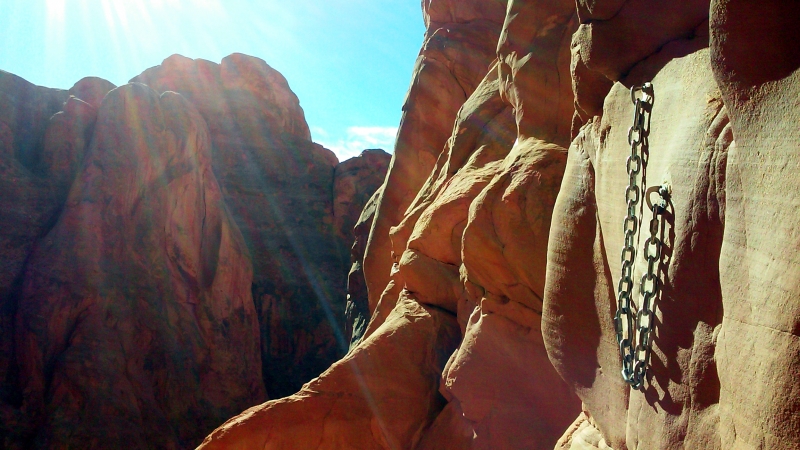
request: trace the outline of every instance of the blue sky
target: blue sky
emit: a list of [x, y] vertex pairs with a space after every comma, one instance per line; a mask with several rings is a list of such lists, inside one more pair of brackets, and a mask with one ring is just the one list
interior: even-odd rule
[[401, 114], [401, 108], [424, 32], [419, 0], [0, 0], [0, 69], [14, 73], [35, 84], [66, 89], [85, 75], [99, 76], [119, 85], [174, 53], [218, 62], [228, 54], [238, 52], [260, 57], [286, 77], [304, 109], [314, 140], [335, 151], [341, 160], [354, 156], [364, 148], [379, 147], [391, 151]]

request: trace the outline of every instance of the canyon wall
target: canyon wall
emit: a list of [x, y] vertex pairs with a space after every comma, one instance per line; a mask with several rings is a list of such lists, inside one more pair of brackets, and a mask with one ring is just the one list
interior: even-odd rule
[[[2, 262], [0, 277], [0, 430], [5, 447], [192, 447], [208, 434], [200, 448], [551, 449], [718, 448], [800, 449], [800, 273], [797, 201], [798, 84], [797, 8], [778, 1], [694, 0], [684, 2], [624, 0], [423, 0], [425, 39], [415, 66], [393, 156], [373, 150], [340, 165], [331, 152], [311, 142], [303, 111], [285, 79], [261, 60], [233, 54], [220, 64], [174, 56], [119, 88], [97, 78], [82, 79], [69, 92], [36, 87], [12, 75], [0, 72], [0, 184]], [[642, 128], [631, 127], [637, 100], [644, 101]]]
[[[794, 250], [798, 246], [796, 218], [785, 213], [791, 202], [783, 193], [793, 189], [796, 167], [797, 50], [787, 44], [796, 37], [797, 12], [781, 2], [753, 3], [735, 1], [664, 3], [652, 8], [630, 2], [620, 5], [613, 19], [589, 8], [578, 9], [588, 23], [573, 38], [579, 50], [573, 55], [588, 69], [617, 81], [605, 97], [602, 113], [589, 119], [570, 148], [570, 160], [554, 214], [549, 255], [544, 317], [546, 343], [552, 362], [582, 399], [585, 410], [559, 443], [559, 448], [800, 448], [800, 431], [798, 385], [800, 303], [796, 283], [785, 284], [800, 271]], [[660, 253], [642, 249], [636, 256], [633, 280], [645, 280], [648, 256], [653, 256], [661, 290], [654, 300], [652, 352], [643, 388], [632, 391], [618, 374], [622, 364], [612, 318], [617, 307], [617, 281], [622, 268], [616, 253], [623, 247], [621, 220], [625, 215], [626, 158], [630, 155], [628, 139], [632, 108], [629, 87], [651, 80], [655, 95], [646, 135], [649, 144], [642, 176], [642, 203], [657, 201], [659, 194], [652, 189], [663, 186], [667, 192], [665, 210], [656, 217], [655, 237], [662, 243]], [[647, 205], [640, 216], [647, 236], [654, 211]], [[631, 48], [627, 55], [600, 49], [607, 47]], [[781, 177], [780, 187], [766, 180]], [[645, 15], [665, 19], [639, 20]]]
[[[551, 449], [716, 448], [800, 448], [799, 344], [798, 237], [795, 208], [797, 97], [796, 9], [780, 2], [753, 3], [740, 0], [675, 2], [622, 0], [544, 2], [536, 0], [482, 1], [424, 0], [422, 6], [427, 32], [409, 90], [388, 177], [359, 218], [355, 257], [363, 250], [363, 274], [351, 271], [350, 286], [364, 281], [369, 302], [348, 315], [350, 353], [294, 395], [249, 409], [209, 434], [201, 448], [534, 448]], [[623, 381], [618, 332], [632, 334], [631, 367], [643, 375], [640, 389]], [[644, 130], [631, 132], [632, 97], [646, 100]], [[616, 318], [626, 295], [623, 271], [630, 270], [631, 323]], [[626, 222], [635, 249], [623, 251], [625, 213], [637, 215], [633, 228]], [[642, 140], [639, 170], [630, 158], [632, 139]], [[626, 193], [631, 169], [640, 191]], [[643, 301], [638, 282], [656, 293]], [[630, 89], [652, 81], [653, 92]], [[632, 365], [649, 348], [645, 365]]]
[[235, 53], [218, 64], [174, 55], [120, 88], [100, 78], [84, 78], [68, 91], [35, 86], [9, 73], [0, 72], [0, 181], [3, 185], [0, 239], [3, 245], [0, 287], [0, 437], [3, 448], [192, 448], [225, 419], [268, 398], [290, 394], [342, 356], [348, 347], [343, 335], [346, 281], [352, 230], [363, 206], [384, 178], [390, 155], [374, 149], [340, 165], [333, 152], [311, 142], [302, 108], [283, 77], [259, 59]]
[[573, 97], [570, 80], [570, 36], [578, 24], [573, 3], [565, 1], [547, 7], [523, 2], [474, 2], [426, 2], [423, 6], [428, 29], [405, 105], [398, 140], [386, 181], [363, 214], [358, 227], [372, 225], [364, 255], [363, 269], [369, 294], [369, 324], [353, 340], [349, 354], [293, 396], [256, 406], [229, 421], [208, 437], [202, 448], [540, 448], [551, 447], [580, 411], [579, 401], [550, 365], [542, 340], [540, 323], [550, 216], [565, 166], [573, 113]]

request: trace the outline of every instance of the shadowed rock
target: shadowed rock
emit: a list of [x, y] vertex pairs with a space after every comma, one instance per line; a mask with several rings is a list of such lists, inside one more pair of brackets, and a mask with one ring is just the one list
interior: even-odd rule
[[57, 223], [32, 253], [24, 277], [15, 332], [23, 396], [22, 410], [35, 447], [79, 446], [86, 448], [183, 448], [191, 445], [231, 414], [266, 397], [261, 379], [256, 313], [250, 291], [252, 272], [243, 239], [227, 211], [211, 168], [209, 139], [204, 120], [188, 102], [176, 93], [159, 96], [146, 86], [133, 84], [112, 91], [103, 101], [86, 158]]
[[[352, 243], [352, 228], [364, 203], [377, 185], [370, 177], [382, 180], [385, 169], [370, 156], [341, 164], [338, 189], [335, 174], [338, 161], [331, 151], [311, 142], [303, 111], [284, 78], [260, 59], [238, 54], [224, 58], [221, 64], [174, 55], [135, 78], [160, 92], [179, 91], [195, 104], [209, 125], [214, 171], [220, 181], [225, 200], [244, 237], [253, 259], [254, 275], [252, 292], [259, 315], [264, 381], [271, 397], [281, 397], [294, 393], [306, 382], [323, 371], [344, 354], [348, 344], [344, 334], [344, 318], [349, 247]], [[355, 164], [358, 174], [345, 175]], [[361, 167], [359, 161], [368, 161], [368, 166]]]

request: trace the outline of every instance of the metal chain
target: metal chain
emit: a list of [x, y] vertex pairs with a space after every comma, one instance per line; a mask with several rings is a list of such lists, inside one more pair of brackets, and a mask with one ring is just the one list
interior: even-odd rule
[[[632, 151], [626, 161], [626, 169], [629, 179], [629, 183], [625, 191], [625, 198], [627, 205], [627, 213], [623, 221], [624, 245], [621, 254], [621, 273], [618, 285], [618, 302], [615, 317], [615, 326], [620, 356], [622, 360], [622, 378], [635, 389], [642, 388], [649, 363], [651, 345], [650, 334], [653, 328], [653, 299], [657, 296], [661, 283], [657, 274], [662, 248], [662, 241], [658, 238], [659, 218], [665, 210], [669, 193], [665, 187], [658, 189], [661, 199], [652, 205], [653, 216], [650, 223], [650, 236], [645, 243], [645, 257], [648, 262], [648, 270], [639, 283], [643, 300], [635, 319], [638, 336], [634, 336], [634, 313], [632, 309], [633, 281], [633, 273], [636, 256], [636, 237], [640, 223], [636, 213], [639, 202], [642, 196], [642, 190], [638, 184], [638, 179], [643, 163], [640, 147], [645, 145], [649, 131], [649, 118], [653, 103], [653, 86], [650, 82], [631, 88], [631, 100], [634, 105], [633, 123], [628, 132], [628, 142]], [[641, 97], [636, 96], [640, 91]]]

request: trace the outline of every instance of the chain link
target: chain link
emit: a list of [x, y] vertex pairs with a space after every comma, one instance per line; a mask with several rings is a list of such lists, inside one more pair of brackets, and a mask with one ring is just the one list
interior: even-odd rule
[[638, 183], [639, 175], [643, 168], [642, 149], [646, 148], [649, 131], [649, 119], [654, 97], [652, 84], [648, 83], [631, 88], [631, 100], [634, 105], [633, 122], [627, 133], [631, 152], [626, 161], [626, 171], [630, 180], [625, 192], [627, 212], [623, 222], [624, 244], [621, 254], [621, 273], [618, 285], [618, 296], [615, 326], [622, 365], [622, 378], [635, 389], [640, 389], [644, 382], [649, 363], [651, 348], [650, 336], [654, 325], [653, 301], [657, 296], [662, 283], [658, 277], [658, 264], [661, 258], [662, 242], [658, 236], [660, 229], [659, 219], [666, 209], [669, 192], [664, 186], [658, 190], [660, 197], [659, 201], [652, 204], [652, 217], [649, 228], [650, 234], [644, 245], [644, 254], [647, 261], [647, 273], [640, 279], [639, 290], [642, 296], [642, 301], [637, 313], [633, 312], [633, 274], [637, 251], [636, 238], [640, 223], [637, 213], [638, 205], [642, 196], [642, 190]]

